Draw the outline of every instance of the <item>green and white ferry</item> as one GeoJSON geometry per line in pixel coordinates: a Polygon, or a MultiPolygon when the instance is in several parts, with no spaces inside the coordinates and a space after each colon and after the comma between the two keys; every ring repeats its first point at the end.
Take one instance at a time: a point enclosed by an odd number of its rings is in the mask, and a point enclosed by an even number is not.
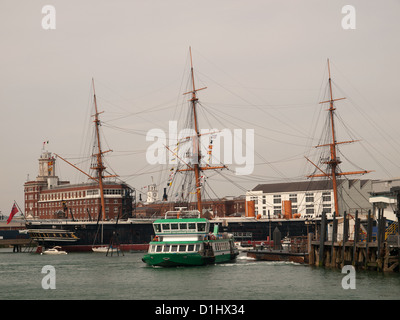
{"type": "Polygon", "coordinates": [[[235,260],[239,252],[235,245],[232,234],[222,233],[218,233],[218,225],[215,225],[213,232],[209,232],[210,226],[209,220],[205,218],[200,218],[200,214],[198,210],[190,211],[179,210],[167,212],[164,219],[157,219],[153,224],[155,235],[154,239],[150,243],[148,253],[143,256],[142,261],[151,266],[173,267],[174,266],[197,266],[210,264],[230,262],[235,260]],[[173,218],[168,218],[169,215],[176,216],[173,218]],[[198,216],[193,219],[193,215],[198,216]]]}

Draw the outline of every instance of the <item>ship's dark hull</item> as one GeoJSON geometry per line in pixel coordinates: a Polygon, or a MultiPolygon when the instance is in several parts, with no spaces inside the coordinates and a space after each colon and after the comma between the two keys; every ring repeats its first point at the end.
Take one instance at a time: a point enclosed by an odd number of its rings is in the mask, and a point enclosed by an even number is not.
{"type": "MultiPolygon", "coordinates": [[[[249,219],[241,221],[229,221],[227,226],[222,226],[222,230],[233,234],[236,241],[264,241],[268,239],[272,239],[274,230],[278,228],[282,236],[283,237],[287,236],[291,237],[306,236],[308,232],[315,232],[315,222],[311,223],[309,223],[302,219],[290,219],[292,220],[279,219],[263,220],[249,219]]],[[[320,221],[316,222],[319,226],[320,221]]]]}
{"type": "MultiPolygon", "coordinates": [[[[107,245],[113,244],[119,246],[121,250],[130,251],[146,251],[150,242],[154,236],[154,232],[152,224],[153,220],[137,219],[134,221],[110,222],[98,223],[94,222],[68,221],[41,221],[27,222],[27,227],[30,237],[34,240],[41,246],[47,248],[57,246],[61,246],[66,252],[81,251],[92,251],[92,246],[107,245]]],[[[236,241],[265,241],[272,238],[275,228],[278,228],[283,237],[288,235],[292,237],[299,236],[305,236],[309,232],[313,232],[315,224],[307,224],[305,220],[297,219],[288,220],[280,219],[282,220],[228,219],[211,220],[211,226],[210,230],[213,230],[213,225],[218,224],[221,232],[233,233],[236,241]]]]}
{"type": "Polygon", "coordinates": [[[117,224],[114,222],[104,222],[104,223],[72,221],[43,221],[27,222],[28,233],[33,240],[37,242],[39,246],[47,248],[58,246],[62,247],[66,252],[79,252],[92,251],[92,247],[111,244],[119,246],[121,250],[146,251],[154,233],[152,225],[152,220],[143,220],[138,223],[125,221],[117,224]]]}

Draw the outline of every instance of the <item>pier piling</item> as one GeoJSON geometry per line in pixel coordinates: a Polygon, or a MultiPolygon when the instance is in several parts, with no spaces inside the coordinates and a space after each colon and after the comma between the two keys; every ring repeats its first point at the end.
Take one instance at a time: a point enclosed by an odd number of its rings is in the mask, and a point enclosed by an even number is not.
{"type": "Polygon", "coordinates": [[[320,227],[315,237],[312,233],[308,235],[308,258],[309,264],[321,267],[342,268],[346,265],[353,265],[356,269],[373,270],[387,272],[400,272],[400,235],[386,235],[386,220],[383,214],[383,208],[378,208],[377,231],[376,238],[373,232],[373,220],[370,210],[366,218],[363,214],[360,216],[357,210],[354,215],[344,212],[343,217],[334,217],[329,228],[327,224],[326,213],[323,213],[320,227]]]}

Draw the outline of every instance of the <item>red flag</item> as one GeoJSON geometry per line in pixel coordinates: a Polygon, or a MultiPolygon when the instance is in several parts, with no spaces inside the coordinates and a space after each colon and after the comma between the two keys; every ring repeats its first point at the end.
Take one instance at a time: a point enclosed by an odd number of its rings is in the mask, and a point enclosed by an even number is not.
{"type": "Polygon", "coordinates": [[[9,224],[14,216],[18,211],[18,210],[15,203],[14,204],[12,208],[11,212],[8,219],[7,220],[7,224],[9,224]]]}

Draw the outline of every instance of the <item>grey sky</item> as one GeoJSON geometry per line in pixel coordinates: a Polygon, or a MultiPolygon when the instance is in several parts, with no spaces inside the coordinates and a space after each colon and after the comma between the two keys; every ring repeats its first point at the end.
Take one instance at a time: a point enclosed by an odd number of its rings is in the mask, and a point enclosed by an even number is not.
{"type": "MultiPolygon", "coordinates": [[[[268,160],[274,165],[256,165],[255,176],[263,178],[262,182],[297,179],[312,169],[302,156],[310,151],[320,130],[312,131],[320,109],[327,109],[318,104],[321,90],[326,84],[326,58],[331,59],[335,98],[346,96],[347,100],[337,104],[338,112],[362,143],[342,148],[351,161],[363,168],[376,171],[369,178],[386,178],[400,176],[399,155],[398,97],[400,64],[398,56],[400,45],[400,4],[399,0],[375,1],[254,1],[208,1],[169,0],[165,1],[22,1],[2,0],[0,4],[0,37],[2,44],[0,64],[1,150],[0,210],[7,216],[15,199],[23,208],[23,185],[27,178],[34,179],[38,173],[38,160],[44,140],[49,140],[48,150],[72,158],[80,154],[86,145],[83,141],[90,122],[91,77],[94,77],[103,121],[119,128],[147,131],[153,128],[166,128],[180,105],[182,76],[188,72],[188,47],[192,46],[198,87],[207,86],[199,95],[205,106],[219,110],[213,113],[228,121],[227,128],[253,128],[256,132],[256,150],[263,160],[256,156],[256,164],[268,160]],[[43,5],[52,4],[56,10],[56,30],[44,30],[41,25],[43,5]],[[341,25],[343,5],[352,4],[356,10],[356,30],[344,30],[341,25]],[[152,107],[161,112],[148,112],[152,107]],[[282,163],[275,162],[283,159],[292,159],[282,163]]],[[[152,176],[157,180],[157,173],[135,176],[147,164],[144,151],[149,145],[144,136],[120,131],[105,125],[103,129],[109,146],[115,151],[109,160],[112,168],[137,189],[149,184],[152,176]]],[[[77,182],[84,179],[59,159],[57,173],[63,179],[77,182]]],[[[242,190],[228,187],[220,181],[222,195],[243,194],[242,190]]],[[[236,180],[248,190],[258,183],[254,181],[236,180]]],[[[349,140],[345,130],[338,132],[338,139],[349,140]]],[[[343,170],[351,170],[355,167],[346,163],[343,170]]]]}

